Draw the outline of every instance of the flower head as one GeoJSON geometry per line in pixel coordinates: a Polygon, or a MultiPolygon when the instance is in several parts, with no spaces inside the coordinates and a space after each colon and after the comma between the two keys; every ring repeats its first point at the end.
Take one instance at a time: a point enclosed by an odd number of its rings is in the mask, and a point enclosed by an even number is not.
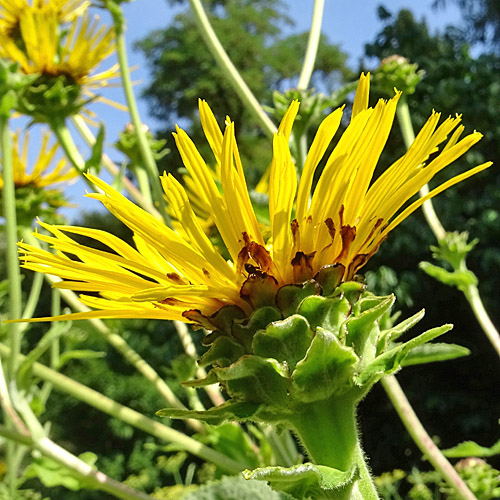
{"type": "Polygon", "coordinates": [[[40,121],[50,121],[51,116],[60,116],[64,117],[77,112],[85,103],[83,96],[92,99],[96,88],[108,85],[109,80],[118,76],[116,65],[104,71],[95,73],[97,66],[114,52],[114,32],[86,13],[71,20],[68,26],[60,26],[60,5],[65,5],[60,1],[43,3],[44,8],[26,8],[19,13],[19,40],[0,32],[0,57],[18,63],[24,74],[40,76],[24,92],[19,101],[20,111],[33,116],[40,121]],[[47,113],[46,108],[50,106],[50,116],[47,113]]]}
{"type": "Polygon", "coordinates": [[[200,323],[227,304],[238,307],[245,316],[265,303],[273,304],[279,287],[318,278],[327,269],[334,269],[340,280],[350,280],[377,250],[390,231],[429,198],[488,167],[487,163],[458,175],[412,203],[406,204],[434,175],[462,155],[482,137],[477,131],[460,139],[463,131],[459,117],[449,118],[439,125],[440,114],[433,113],[407,152],[373,181],[373,174],[391,129],[400,92],[388,101],[380,100],[373,108],[368,106],[369,76],[362,75],[357,89],[350,123],[330,155],[323,158],[340,124],[344,108],[335,109],[320,125],[307,156],[299,182],[288,144],[299,102],[292,102],[273,139],[273,156],[269,182],[269,204],[270,238],[264,237],[252,206],[235,138],[234,125],[227,117],[224,133],[219,127],[208,105],[200,100],[201,123],[221,174],[220,190],[209,168],[186,133],[178,127],[175,141],[198,196],[210,210],[224,248],[217,248],[204,233],[184,188],[172,175],[163,175],[162,183],[170,208],[184,229],[181,233],[169,228],[142,210],[95,176],[90,179],[104,192],[87,195],[100,201],[133,231],[136,249],[105,231],[68,226],[40,225],[53,235],[37,234],[38,238],[47,242],[57,251],[56,255],[22,243],[24,267],[58,276],[64,279],[56,286],[85,292],[80,299],[96,311],[75,314],[74,318],[97,317],[141,317],[183,320],[200,323]],[[77,243],[70,235],[83,235],[107,244],[110,253],[77,243]],[[313,178],[322,159],[326,162],[313,192],[313,178]]]}
{"type": "MultiPolygon", "coordinates": [[[[16,190],[16,199],[18,218],[21,224],[30,225],[36,216],[42,216],[47,219],[56,220],[57,216],[56,210],[62,206],[68,206],[61,188],[75,180],[78,174],[74,169],[70,168],[66,161],[63,157],[57,159],[59,148],[57,142],[50,144],[51,133],[47,132],[43,133],[38,155],[34,160],[29,151],[29,133],[25,132],[22,141],[19,133],[13,133],[12,161],[13,165],[13,178],[16,190]]],[[[0,174],[0,196],[3,189],[3,179],[0,174]]]]}
{"type": "Polygon", "coordinates": [[[17,30],[19,29],[21,16],[24,10],[49,8],[53,9],[62,23],[70,22],[76,17],[84,13],[90,3],[88,0],[34,0],[31,2],[28,0],[0,0],[0,31],[7,36],[15,36],[17,30]]]}

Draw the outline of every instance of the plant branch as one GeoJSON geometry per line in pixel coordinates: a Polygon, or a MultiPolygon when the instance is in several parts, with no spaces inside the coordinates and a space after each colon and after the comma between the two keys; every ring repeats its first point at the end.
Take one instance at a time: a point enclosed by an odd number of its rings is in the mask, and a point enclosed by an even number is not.
{"type": "MultiPolygon", "coordinates": [[[[144,209],[159,220],[163,220],[161,215],[151,202],[144,198],[142,194],[126,176],[122,178],[123,187],[132,198],[144,209]]],[[[93,146],[96,140],[90,129],[88,127],[81,116],[77,115],[72,117],[72,121],[78,131],[82,137],[89,146],[93,146]]],[[[106,170],[114,177],[120,176],[120,169],[105,152],[102,157],[102,163],[106,170]]]]}
{"type": "MultiPolygon", "coordinates": [[[[163,441],[175,443],[187,451],[203,459],[214,463],[229,473],[237,473],[245,468],[245,464],[241,464],[214,450],[182,433],[149,418],[144,415],[113,400],[94,390],[39,363],[35,362],[32,366],[32,372],[35,376],[52,383],[54,389],[67,393],[103,412],[145,432],[163,441]]],[[[9,357],[11,352],[7,346],[0,343],[0,356],[9,357]]]]}
{"type": "Polygon", "coordinates": [[[314,69],[321,32],[322,19],[323,15],[325,0],[315,0],[311,26],[304,60],[297,87],[300,89],[306,90],[309,85],[314,69]]]}
{"type": "Polygon", "coordinates": [[[387,376],[382,378],[381,382],[395,409],[408,432],[420,450],[438,472],[439,471],[448,484],[455,489],[456,493],[464,500],[477,500],[477,499],[450,463],[436,446],[416,415],[411,405],[397,380],[394,376],[387,376]]]}
{"type": "Polygon", "coordinates": [[[190,5],[195,15],[196,21],[201,34],[210,52],[220,67],[224,70],[229,82],[241,100],[255,118],[260,124],[267,135],[271,136],[275,133],[276,128],[272,121],[266,114],[248,86],[230,59],[219,40],[208,18],[200,0],[189,0],[190,5]]]}

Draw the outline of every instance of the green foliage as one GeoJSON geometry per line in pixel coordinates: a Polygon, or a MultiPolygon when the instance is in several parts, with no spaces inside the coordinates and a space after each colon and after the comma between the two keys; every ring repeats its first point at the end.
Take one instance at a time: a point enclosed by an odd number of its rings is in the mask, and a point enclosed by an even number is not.
{"type": "MultiPolygon", "coordinates": [[[[36,477],[47,487],[63,486],[68,489],[75,491],[83,489],[93,489],[93,484],[86,479],[78,477],[68,468],[59,464],[50,458],[44,457],[34,457],[31,463],[24,473],[24,478],[27,479],[36,477]]],[[[79,459],[91,466],[95,464],[98,456],[93,453],[87,452],[79,455],[79,459]]]]}
{"type": "Polygon", "coordinates": [[[289,468],[281,467],[271,467],[256,469],[252,471],[245,471],[244,475],[246,479],[257,479],[263,481],[267,481],[275,490],[285,492],[300,500],[305,499],[326,499],[333,500],[336,498],[343,498],[344,493],[350,497],[349,492],[358,478],[358,472],[356,467],[344,472],[329,467],[306,463],[289,468]]]}
{"type": "Polygon", "coordinates": [[[221,481],[209,484],[199,488],[193,492],[181,497],[181,500],[293,500],[293,497],[283,492],[277,492],[261,481],[247,480],[240,477],[236,478],[226,478],[221,481]]]}
{"type": "MultiPolygon", "coordinates": [[[[171,25],[165,29],[155,31],[136,45],[146,55],[151,71],[151,82],[144,94],[149,103],[152,115],[163,123],[166,132],[161,134],[170,149],[175,150],[171,134],[177,121],[188,122],[190,135],[197,144],[205,144],[200,127],[196,124],[197,102],[199,98],[205,99],[220,120],[228,114],[235,123],[238,144],[244,163],[253,164],[252,170],[248,172],[250,185],[254,185],[271,160],[267,139],[263,140],[262,131],[233,90],[223,70],[218,67],[209,51],[204,48],[204,43],[196,27],[194,16],[188,9],[177,15],[171,25]]],[[[307,33],[282,36],[282,29],[292,24],[280,0],[260,0],[252,2],[241,0],[229,0],[222,2],[206,2],[205,7],[213,27],[228,55],[259,102],[270,103],[273,91],[292,86],[301,71],[302,58],[296,56],[305,52],[307,41],[307,33]]],[[[313,75],[313,85],[331,90],[339,84],[343,76],[352,74],[346,67],[346,55],[323,35],[320,40],[316,69],[313,75]]],[[[182,167],[176,155],[172,155],[165,167],[173,173],[182,167]]],[[[206,146],[201,152],[210,164],[214,161],[206,146]]]]}

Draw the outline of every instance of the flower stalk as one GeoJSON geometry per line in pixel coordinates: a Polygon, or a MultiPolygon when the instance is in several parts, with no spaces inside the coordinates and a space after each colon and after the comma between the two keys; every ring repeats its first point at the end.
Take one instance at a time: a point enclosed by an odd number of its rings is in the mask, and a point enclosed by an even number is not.
{"type": "Polygon", "coordinates": [[[297,86],[298,89],[307,89],[309,85],[314,69],[321,32],[321,29],[325,0],[315,0],[311,26],[309,33],[308,42],[302,68],[297,86]]]}
{"type": "Polygon", "coordinates": [[[190,5],[194,13],[201,34],[209,50],[216,61],[225,72],[230,83],[239,97],[262,127],[264,131],[268,136],[272,136],[276,130],[276,128],[272,121],[267,115],[234,65],[219,40],[208,18],[200,0],[189,0],[190,5]]]}
{"type": "Polygon", "coordinates": [[[381,382],[395,409],[413,440],[424,455],[438,472],[439,471],[446,481],[463,500],[478,500],[470,490],[451,464],[436,446],[418,418],[397,380],[394,376],[388,376],[383,378],[381,382]]]}

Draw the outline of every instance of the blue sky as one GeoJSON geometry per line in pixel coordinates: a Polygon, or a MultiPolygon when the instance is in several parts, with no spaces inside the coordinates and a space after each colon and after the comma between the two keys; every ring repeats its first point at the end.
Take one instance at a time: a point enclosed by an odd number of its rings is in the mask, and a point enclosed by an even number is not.
{"type": "MultiPolygon", "coordinates": [[[[460,20],[458,9],[452,5],[448,5],[446,9],[435,11],[431,8],[432,0],[411,1],[407,0],[388,0],[384,2],[368,0],[326,0],[323,22],[323,30],[328,36],[331,42],[339,44],[343,50],[349,54],[349,63],[355,68],[364,50],[364,44],[372,40],[381,27],[376,15],[377,6],[381,3],[392,12],[396,13],[402,8],[407,8],[413,11],[418,20],[424,16],[431,31],[442,30],[447,24],[458,24],[460,20]]],[[[123,4],[128,26],[127,33],[127,41],[130,66],[137,66],[133,73],[133,78],[137,83],[135,87],[136,95],[140,96],[141,91],[147,84],[149,76],[145,60],[140,52],[133,50],[134,42],[144,37],[153,30],[165,27],[169,24],[177,11],[164,0],[137,0],[123,4]]],[[[111,145],[129,120],[127,114],[105,105],[93,106],[99,117],[106,125],[106,143],[111,145]]],[[[313,0],[285,0],[284,3],[289,7],[288,14],[296,24],[294,30],[298,32],[308,30],[313,8],[313,0]]],[[[71,219],[77,218],[80,210],[90,210],[99,208],[97,202],[83,198],[87,186],[79,181],[68,189],[67,194],[71,201],[79,205],[79,209],[68,209],[65,214],[71,219]]],[[[139,107],[143,121],[154,130],[159,125],[149,115],[146,103],[139,98],[139,107]]],[[[105,96],[119,102],[124,102],[123,91],[120,87],[106,90],[105,96]]],[[[76,141],[78,145],[82,145],[82,153],[86,158],[90,154],[83,149],[82,141],[76,141]]],[[[120,155],[108,150],[114,159],[119,159],[120,155]]]]}

